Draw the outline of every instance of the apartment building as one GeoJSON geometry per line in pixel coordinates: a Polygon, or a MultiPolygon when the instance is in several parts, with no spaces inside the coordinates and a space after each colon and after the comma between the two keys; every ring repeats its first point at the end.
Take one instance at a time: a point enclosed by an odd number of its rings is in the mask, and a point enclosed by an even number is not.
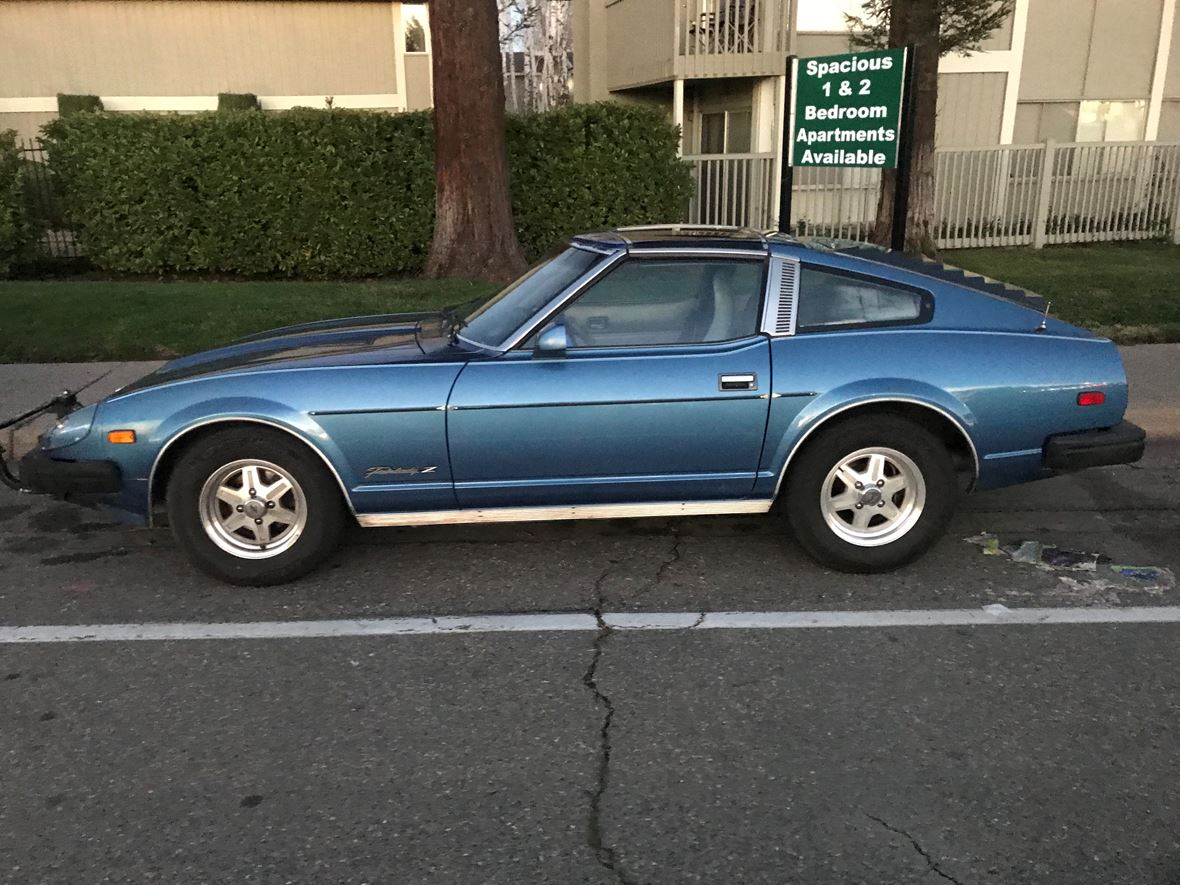
{"type": "Polygon", "coordinates": [[[215,109],[219,92],[257,94],[264,110],[299,106],[378,109],[390,112],[431,106],[431,67],[425,5],[381,0],[21,0],[0,2],[0,129],[13,128],[23,137],[35,137],[40,126],[57,115],[57,94],[98,94],[106,109],[188,112],[215,109]]]}
{"type": "MultiPolygon", "coordinates": [[[[986,41],[983,51],[941,59],[938,143],[943,146],[974,146],[1044,141],[1180,140],[1180,18],[1175,15],[1176,0],[1017,0],[1012,18],[986,41]]],[[[849,51],[848,36],[841,13],[860,9],[853,0],[575,0],[575,99],[582,101],[614,99],[662,104],[683,127],[685,154],[737,153],[773,149],[773,120],[785,53],[807,56],[849,51]]]]}

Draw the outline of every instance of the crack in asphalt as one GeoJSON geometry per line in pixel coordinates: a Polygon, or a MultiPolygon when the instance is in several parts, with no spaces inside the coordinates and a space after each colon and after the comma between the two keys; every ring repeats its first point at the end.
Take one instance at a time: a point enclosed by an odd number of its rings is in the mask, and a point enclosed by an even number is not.
{"type": "Polygon", "coordinates": [[[593,693],[595,701],[603,710],[603,717],[599,735],[599,760],[596,785],[590,799],[590,808],[587,829],[587,841],[599,864],[614,876],[623,885],[633,885],[634,881],[621,869],[614,847],[606,843],[601,824],[602,804],[609,785],[612,744],[611,728],[615,712],[611,698],[600,689],[597,680],[597,670],[604,651],[605,643],[615,631],[604,621],[603,610],[605,603],[603,585],[611,570],[609,565],[596,580],[594,586],[595,599],[593,613],[598,625],[591,661],[583,677],[583,683],[593,693]]]}
{"type": "Polygon", "coordinates": [[[660,564],[651,582],[638,591],[636,595],[647,593],[659,586],[668,570],[682,559],[682,545],[685,538],[681,533],[678,525],[672,525],[671,532],[673,543],[665,558],[660,564]]]}
{"type": "Polygon", "coordinates": [[[944,871],[933,858],[912,835],[905,831],[891,825],[881,818],[865,812],[865,816],[877,823],[888,831],[906,838],[926,862],[929,870],[935,873],[942,878],[958,885],[964,885],[960,881],[944,871]]]}

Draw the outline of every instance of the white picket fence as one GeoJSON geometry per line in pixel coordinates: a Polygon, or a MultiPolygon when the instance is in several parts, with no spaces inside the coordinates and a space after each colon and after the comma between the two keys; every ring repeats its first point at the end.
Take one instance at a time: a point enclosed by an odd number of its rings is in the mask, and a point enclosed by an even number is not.
{"type": "Polygon", "coordinates": [[[699,155],[689,158],[694,186],[694,194],[689,207],[690,221],[695,224],[740,226],[762,230],[774,227],[777,222],[777,202],[778,182],[775,175],[775,155],[750,153],[699,155]]]}
{"type": "MultiPolygon", "coordinates": [[[[1180,244],[1180,142],[1095,143],[1048,143],[1044,144],[942,149],[936,152],[935,241],[943,248],[1032,245],[1161,238],[1180,244]]],[[[795,170],[792,194],[792,228],[794,232],[855,239],[867,239],[875,216],[880,173],[872,169],[804,168],[795,170]]],[[[758,180],[759,188],[748,187],[750,158],[757,157],[773,171],[772,155],[718,155],[688,158],[699,188],[688,212],[693,223],[731,223],[760,228],[777,227],[777,186],[758,180]]]]}

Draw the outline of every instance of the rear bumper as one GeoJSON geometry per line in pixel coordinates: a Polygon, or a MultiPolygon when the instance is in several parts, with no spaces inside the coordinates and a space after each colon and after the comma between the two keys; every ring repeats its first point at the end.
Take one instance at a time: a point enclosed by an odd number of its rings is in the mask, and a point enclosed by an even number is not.
{"type": "Polygon", "coordinates": [[[1139,460],[1144,452],[1146,441],[1146,432],[1135,424],[1125,421],[1113,428],[1049,436],[1044,449],[1044,462],[1046,467],[1055,470],[1066,471],[1098,466],[1132,463],[1139,460]]]}
{"type": "Polygon", "coordinates": [[[51,459],[44,451],[37,449],[24,456],[19,463],[19,480],[21,485],[30,492],[61,497],[72,494],[107,494],[119,492],[123,486],[120,470],[114,462],[97,460],[89,461],[68,461],[51,459]]]}

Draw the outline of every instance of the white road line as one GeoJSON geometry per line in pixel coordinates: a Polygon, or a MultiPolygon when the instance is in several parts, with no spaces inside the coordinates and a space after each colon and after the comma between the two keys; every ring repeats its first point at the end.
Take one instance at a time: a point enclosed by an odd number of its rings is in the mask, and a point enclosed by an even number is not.
{"type": "MultiPolygon", "coordinates": [[[[0,644],[147,641],[292,639],[521,632],[536,633],[565,632],[595,632],[601,627],[592,613],[550,614],[546,613],[377,619],[219,623],[182,622],[168,623],[0,626],[0,644]]],[[[1076,608],[1032,608],[1012,609],[997,604],[975,609],[779,612],[705,612],[607,613],[601,619],[609,628],[627,631],[690,630],[769,630],[965,626],[1162,623],[1180,623],[1180,607],[1076,608]]]]}

